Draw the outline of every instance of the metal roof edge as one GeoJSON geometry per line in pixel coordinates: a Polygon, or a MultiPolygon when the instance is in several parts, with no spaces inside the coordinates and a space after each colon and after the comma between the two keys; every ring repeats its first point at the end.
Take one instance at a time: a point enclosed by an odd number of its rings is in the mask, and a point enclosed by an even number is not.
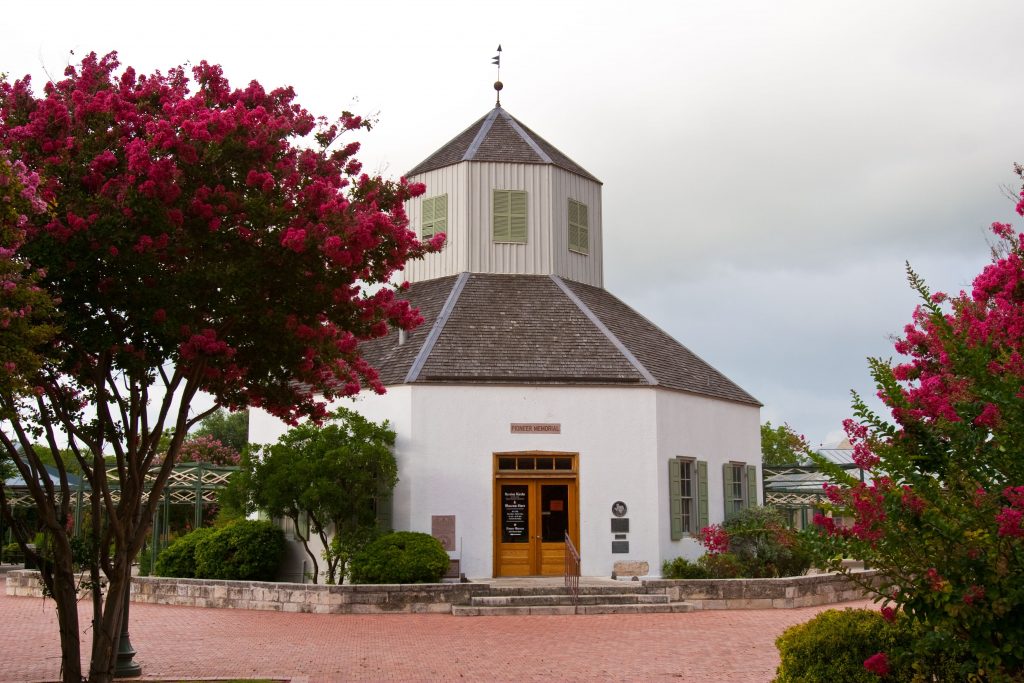
{"type": "Polygon", "coordinates": [[[618,337],[611,332],[591,309],[564,283],[560,277],[554,274],[548,276],[579,309],[616,348],[626,359],[644,378],[650,385],[655,386],[659,384],[657,380],[633,354],[618,337]]]}
{"type": "Polygon", "coordinates": [[[470,276],[470,272],[462,272],[458,276],[446,301],[433,325],[427,338],[424,342],[405,377],[404,383],[408,384],[416,381],[425,363],[444,328],[470,276]]]}

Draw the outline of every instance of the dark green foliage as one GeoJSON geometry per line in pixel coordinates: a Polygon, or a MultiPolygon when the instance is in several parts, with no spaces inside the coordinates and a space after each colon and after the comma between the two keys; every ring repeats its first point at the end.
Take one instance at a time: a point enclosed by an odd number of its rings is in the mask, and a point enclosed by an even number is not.
{"type": "Polygon", "coordinates": [[[744,566],[734,553],[725,552],[716,554],[705,554],[698,559],[697,563],[707,574],[707,578],[716,579],[745,578],[750,578],[745,572],[744,566]]]}
{"type": "Polygon", "coordinates": [[[195,552],[195,577],[209,579],[274,581],[285,550],[284,534],[281,529],[267,521],[242,520],[223,528],[215,530],[197,544],[195,552]]]}
{"type": "Polygon", "coordinates": [[[22,550],[16,541],[3,546],[2,550],[3,560],[6,563],[22,562],[22,550]]]}
{"type": "Polygon", "coordinates": [[[249,414],[247,410],[232,413],[223,409],[219,409],[203,420],[192,436],[209,436],[232,448],[240,453],[248,444],[248,432],[249,414]]]}
{"type": "Polygon", "coordinates": [[[772,428],[772,422],[768,421],[760,427],[762,459],[763,465],[774,466],[800,464],[804,464],[810,461],[808,453],[809,447],[803,436],[798,434],[787,424],[772,428]]]}
{"type": "Polygon", "coordinates": [[[331,415],[332,421],[321,425],[305,423],[288,431],[275,443],[244,454],[240,471],[234,476],[220,500],[228,509],[261,510],[275,518],[291,519],[312,562],[315,582],[320,573],[317,555],[308,547],[309,536],[316,534],[325,550],[327,583],[333,583],[344,574],[344,564],[351,552],[375,535],[377,523],[377,505],[389,495],[397,480],[397,467],[392,451],[396,434],[386,423],[377,424],[352,411],[341,408],[331,415]],[[340,537],[339,544],[331,544],[331,534],[340,537]]]}
{"type": "Polygon", "coordinates": [[[411,583],[431,583],[439,581],[449,567],[449,557],[437,539],[426,533],[400,531],[382,536],[354,556],[350,563],[350,576],[352,583],[392,584],[411,583]]]}
{"type": "Polygon", "coordinates": [[[888,622],[878,611],[859,609],[831,610],[823,612],[810,621],[789,628],[775,641],[781,658],[775,683],[819,683],[826,682],[875,683],[881,680],[896,683],[919,681],[953,682],[967,679],[959,673],[956,652],[936,652],[928,659],[888,658],[889,674],[883,678],[865,668],[864,661],[880,652],[909,651],[915,642],[926,640],[926,634],[901,612],[888,622]]]}
{"type": "Polygon", "coordinates": [[[664,562],[662,568],[662,576],[666,579],[704,579],[711,578],[707,570],[697,562],[692,562],[683,557],[678,557],[673,560],[664,562]]]}
{"type": "Polygon", "coordinates": [[[729,537],[729,553],[734,555],[741,568],[741,576],[748,578],[765,578],[803,575],[811,565],[811,557],[804,539],[807,534],[796,532],[787,526],[780,510],[770,506],[755,506],[743,510],[721,525],[729,537]]]}
{"type": "Polygon", "coordinates": [[[174,540],[169,546],[159,553],[157,560],[152,572],[154,576],[185,578],[194,578],[196,574],[196,550],[199,543],[213,534],[215,530],[211,528],[199,528],[174,540]]]}
{"type": "MultiPolygon", "coordinates": [[[[390,529],[385,530],[372,526],[364,526],[346,525],[335,529],[335,534],[331,539],[329,548],[324,553],[326,559],[335,558],[338,567],[347,567],[354,557],[371,543],[386,533],[391,533],[390,529]]],[[[334,583],[334,578],[329,576],[328,583],[334,583]]]]}

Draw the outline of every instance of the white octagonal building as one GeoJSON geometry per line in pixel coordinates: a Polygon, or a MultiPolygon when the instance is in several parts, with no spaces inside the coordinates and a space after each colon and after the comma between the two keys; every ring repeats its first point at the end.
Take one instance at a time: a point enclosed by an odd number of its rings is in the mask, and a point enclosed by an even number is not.
{"type": "MultiPolygon", "coordinates": [[[[682,555],[694,559],[703,551],[696,540],[700,529],[758,501],[760,477],[759,401],[603,288],[601,182],[498,105],[410,171],[407,178],[427,184],[427,193],[406,206],[413,227],[422,238],[446,232],[446,249],[407,266],[408,298],[426,320],[414,333],[393,333],[362,346],[365,357],[379,372],[387,394],[366,393],[343,403],[375,421],[388,420],[395,431],[399,481],[389,506],[392,528],[436,533],[467,577],[552,575],[563,573],[566,534],[580,552],[584,576],[659,576],[662,562],[682,555]]],[[[250,442],[271,443],[287,426],[259,410],[250,416],[250,442]]]]}

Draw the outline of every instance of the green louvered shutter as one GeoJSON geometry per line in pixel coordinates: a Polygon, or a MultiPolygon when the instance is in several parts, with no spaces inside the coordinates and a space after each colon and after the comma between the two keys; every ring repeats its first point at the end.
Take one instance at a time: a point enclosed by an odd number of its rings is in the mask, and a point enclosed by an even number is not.
{"type": "Polygon", "coordinates": [[[698,528],[693,531],[698,534],[700,530],[709,525],[708,488],[708,467],[706,461],[697,461],[697,482],[698,528]]]}
{"type": "Polygon", "coordinates": [[[732,505],[732,472],[730,463],[725,463],[722,467],[723,495],[724,507],[724,520],[729,520],[733,516],[732,505]]]}
{"type": "Polygon", "coordinates": [[[746,507],[753,507],[757,505],[757,491],[758,487],[757,476],[757,470],[756,466],[746,465],[747,493],[746,499],[745,501],[746,507]]]}
{"type": "Polygon", "coordinates": [[[510,191],[510,232],[509,241],[524,244],[527,242],[527,193],[524,191],[510,191]]]}
{"type": "Polygon", "coordinates": [[[579,251],[579,243],[580,239],[579,232],[579,211],[580,203],[570,199],[568,202],[568,246],[571,251],[579,251]]]}
{"type": "Polygon", "coordinates": [[[683,536],[682,522],[683,522],[681,490],[681,469],[682,463],[677,459],[674,458],[669,460],[669,479],[670,493],[669,497],[670,505],[670,528],[671,540],[680,540],[683,536]]]}
{"type": "Polygon", "coordinates": [[[511,206],[510,191],[504,190],[493,190],[492,215],[492,237],[495,242],[507,242],[510,240],[511,214],[511,206]]]}
{"type": "Polygon", "coordinates": [[[421,237],[425,239],[433,236],[433,230],[434,210],[435,198],[425,198],[422,202],[422,224],[421,237]]]}
{"type": "Polygon", "coordinates": [[[587,254],[589,249],[589,233],[588,208],[584,203],[569,199],[569,249],[583,254],[587,254]]]}
{"type": "Polygon", "coordinates": [[[580,235],[579,240],[579,247],[580,252],[585,254],[589,253],[589,214],[588,207],[584,204],[580,204],[579,214],[580,212],[579,231],[580,235]]]}
{"type": "Polygon", "coordinates": [[[448,209],[447,194],[425,199],[422,201],[422,238],[427,239],[439,233],[447,232],[447,213],[448,209]]]}

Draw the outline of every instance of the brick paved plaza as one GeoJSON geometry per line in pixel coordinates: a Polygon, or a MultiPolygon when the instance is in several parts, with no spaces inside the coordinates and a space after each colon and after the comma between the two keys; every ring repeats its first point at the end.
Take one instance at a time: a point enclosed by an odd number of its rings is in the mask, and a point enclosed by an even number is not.
{"type": "MultiPolygon", "coordinates": [[[[455,617],[444,615],[403,615],[369,616],[296,614],[133,604],[131,635],[146,679],[189,679],[239,677],[289,678],[308,682],[364,680],[411,681],[650,680],[764,682],[772,679],[778,660],[773,640],[787,627],[807,620],[827,607],[786,610],[706,611],[683,614],[501,617],[455,617]]],[[[37,598],[7,597],[0,579],[0,682],[57,680],[59,672],[59,648],[54,603],[37,598]]],[[[88,644],[88,604],[82,602],[83,644],[88,644]]],[[[870,602],[856,602],[844,606],[870,606],[870,602]]]]}

